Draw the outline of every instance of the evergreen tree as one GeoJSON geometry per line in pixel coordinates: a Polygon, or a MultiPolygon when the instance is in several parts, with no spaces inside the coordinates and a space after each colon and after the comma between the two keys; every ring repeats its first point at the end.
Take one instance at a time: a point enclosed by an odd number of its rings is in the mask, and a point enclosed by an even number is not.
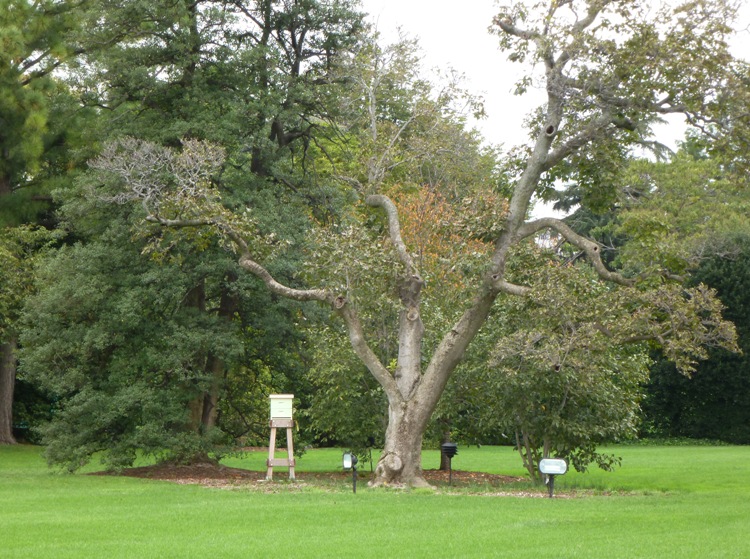
{"type": "MultiPolygon", "coordinates": [[[[106,459],[114,469],[129,464],[137,450],[189,460],[220,452],[221,444],[247,438],[256,444],[264,431],[268,392],[290,390],[291,379],[300,380],[303,363],[301,340],[294,327],[302,311],[298,305],[275,301],[267,292],[258,293],[258,281],[242,276],[222,245],[204,236],[195,249],[176,245],[157,250],[143,238],[128,238],[128,232],[144,215],[108,209],[102,196],[86,201],[81,194],[97,189],[95,182],[83,180],[75,189],[57,192],[72,245],[53,252],[41,269],[38,294],[28,303],[21,370],[57,397],[59,411],[44,431],[50,461],[77,468],[99,449],[109,449],[106,459]],[[72,342],[84,326],[93,334],[80,344],[72,342]],[[65,355],[66,368],[48,361],[65,355]],[[92,296],[82,301],[79,291],[87,286],[92,296]],[[98,262],[108,246],[111,263],[98,262]],[[119,330],[118,315],[127,324],[125,337],[119,330]],[[60,302],[77,301],[86,313],[60,302]],[[210,339],[225,341],[214,349],[206,345],[210,339]],[[55,337],[48,324],[60,330],[55,337]],[[153,259],[144,261],[142,250],[153,259]]],[[[336,84],[326,76],[331,59],[358,39],[362,18],[345,2],[164,3],[124,2],[102,2],[96,27],[91,27],[92,40],[110,47],[84,53],[71,80],[83,106],[96,108],[104,128],[115,138],[127,134],[186,149],[194,138],[216,141],[230,154],[231,164],[212,178],[232,208],[254,207],[262,217],[257,226],[277,231],[279,257],[273,271],[293,282],[293,262],[301,257],[294,245],[306,228],[308,210],[328,212],[337,191],[320,188],[304,163],[328,110],[323,102],[336,84]]],[[[169,245],[169,234],[162,236],[163,247],[169,245]]]]}
{"type": "MultiPolygon", "coordinates": [[[[95,136],[89,112],[81,110],[66,85],[53,72],[68,64],[85,49],[90,47],[81,31],[90,4],[76,2],[5,0],[0,3],[0,132],[0,228],[15,228],[29,223],[50,229],[55,226],[50,193],[52,189],[64,186],[80,164],[93,154],[86,146],[95,136]]],[[[0,336],[0,414],[4,419],[0,425],[0,439],[12,442],[10,429],[16,372],[17,329],[12,323],[29,291],[25,288],[19,292],[11,290],[5,296],[14,300],[14,305],[0,309],[0,322],[7,324],[0,336]]],[[[4,251],[6,281],[11,281],[19,269],[23,267],[24,285],[32,284],[31,262],[35,243],[24,244],[30,233],[22,227],[15,230],[0,231],[0,251],[4,251]],[[12,262],[22,256],[26,260],[21,264],[12,262]]]]}

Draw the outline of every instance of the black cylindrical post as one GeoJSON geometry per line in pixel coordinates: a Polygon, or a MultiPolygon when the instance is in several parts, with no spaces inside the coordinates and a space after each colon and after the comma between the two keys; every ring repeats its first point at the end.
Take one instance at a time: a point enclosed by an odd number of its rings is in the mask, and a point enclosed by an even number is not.
{"type": "Polygon", "coordinates": [[[442,454],[448,458],[449,462],[449,485],[453,486],[452,485],[452,459],[458,452],[456,443],[445,442],[441,444],[441,450],[442,454]]]}

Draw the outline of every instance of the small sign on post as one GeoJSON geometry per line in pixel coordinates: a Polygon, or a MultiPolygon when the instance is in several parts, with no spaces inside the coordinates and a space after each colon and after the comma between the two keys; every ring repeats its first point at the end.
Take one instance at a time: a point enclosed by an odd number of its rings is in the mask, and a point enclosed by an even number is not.
{"type": "Polygon", "coordinates": [[[539,469],[541,473],[548,476],[549,497],[552,498],[554,490],[554,480],[556,475],[564,475],[567,471],[567,461],[560,459],[542,459],[539,463],[539,469]]]}
{"type": "Polygon", "coordinates": [[[280,395],[270,395],[270,425],[271,429],[269,445],[269,456],[267,462],[267,470],[266,481],[272,481],[273,475],[273,466],[289,467],[289,480],[295,480],[295,461],[293,455],[293,439],[292,435],[293,421],[293,400],[294,396],[291,394],[282,394],[280,395]],[[286,428],[287,450],[287,459],[275,459],[276,428],[286,428]]]}

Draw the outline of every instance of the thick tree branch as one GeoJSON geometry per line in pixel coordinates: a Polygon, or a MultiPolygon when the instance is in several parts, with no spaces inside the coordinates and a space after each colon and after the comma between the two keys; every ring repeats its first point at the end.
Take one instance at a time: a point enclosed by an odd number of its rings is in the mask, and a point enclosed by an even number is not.
{"type": "Polygon", "coordinates": [[[550,170],[571,154],[604,133],[608,126],[612,125],[612,115],[608,112],[602,114],[577,134],[570,138],[555,149],[548,153],[544,163],[544,171],[550,170]]]}
{"type": "Polygon", "coordinates": [[[466,310],[440,342],[435,350],[423,377],[416,391],[414,398],[425,405],[434,407],[441,396],[451,374],[465,354],[467,348],[485,322],[497,297],[497,291],[486,289],[475,297],[470,308],[466,310]]]}
{"type": "Polygon", "coordinates": [[[380,207],[386,212],[389,228],[389,236],[396,249],[402,263],[406,268],[407,274],[418,276],[417,270],[401,236],[399,219],[397,209],[394,203],[385,195],[369,195],[365,200],[368,205],[372,207],[380,207]]]}
{"type": "Polygon", "coordinates": [[[381,362],[366,342],[363,329],[355,310],[349,304],[344,296],[336,296],[326,289],[296,289],[278,282],[266,268],[255,260],[245,239],[229,225],[214,219],[199,219],[189,220],[167,219],[149,214],[147,221],[174,228],[208,226],[213,226],[232,241],[240,254],[239,263],[243,269],[260,279],[271,292],[285,298],[301,301],[317,301],[328,304],[342,317],[347,327],[351,344],[355,352],[390,397],[400,399],[401,395],[394,378],[381,362]]]}
{"type": "Polygon", "coordinates": [[[573,24],[571,33],[573,36],[577,35],[592,25],[598,16],[606,6],[614,2],[614,0],[604,0],[606,1],[590,2],[589,5],[589,9],[585,17],[573,24]]]}
{"type": "MultiPolygon", "coordinates": [[[[213,226],[217,224],[212,219],[194,219],[190,220],[186,219],[166,219],[154,214],[146,216],[146,221],[159,224],[171,228],[185,228],[207,226],[213,226]]],[[[149,208],[144,205],[147,209],[149,208]]]]}
{"type": "MultiPolygon", "coordinates": [[[[578,36],[595,22],[598,16],[602,11],[612,0],[608,0],[603,2],[592,2],[589,6],[589,10],[584,18],[577,21],[571,28],[571,34],[574,38],[572,42],[567,45],[561,52],[553,64],[547,63],[548,68],[556,67],[560,71],[565,64],[573,58],[573,52],[576,40],[578,40],[578,36]]],[[[562,5],[562,1],[558,4],[562,5]]]]}
{"type": "Polygon", "coordinates": [[[353,308],[342,300],[341,305],[336,311],[342,318],[347,326],[351,345],[357,355],[373,376],[383,388],[388,398],[389,402],[403,402],[403,398],[397,384],[396,380],[382,363],[372,350],[366,341],[363,328],[359,319],[353,308]]]}
{"type": "Polygon", "coordinates": [[[572,78],[561,74],[556,79],[559,86],[576,90],[582,94],[598,97],[607,106],[616,108],[622,111],[634,110],[650,112],[660,114],[667,114],[686,113],[688,109],[685,105],[673,103],[674,97],[671,93],[654,101],[647,99],[637,99],[618,96],[615,92],[622,83],[618,80],[612,82],[605,85],[600,78],[596,77],[587,79],[572,78]]]}
{"type": "Polygon", "coordinates": [[[524,296],[529,295],[532,291],[530,287],[513,284],[509,282],[502,280],[497,281],[492,284],[498,291],[509,294],[519,296],[524,296]]]}
{"type": "Polygon", "coordinates": [[[519,38],[526,41],[532,40],[533,41],[539,41],[543,39],[543,35],[536,31],[524,29],[515,26],[508,17],[503,17],[497,16],[494,21],[497,26],[505,33],[519,38]]]}
{"type": "Polygon", "coordinates": [[[263,281],[269,290],[274,293],[284,297],[300,301],[309,301],[314,300],[335,305],[334,295],[327,290],[319,289],[313,289],[303,290],[292,288],[280,283],[274,279],[268,270],[251,258],[248,253],[243,253],[239,259],[239,263],[242,268],[251,273],[263,281]]]}
{"type": "Polygon", "coordinates": [[[571,244],[577,247],[585,252],[591,264],[597,273],[602,279],[626,286],[632,286],[636,281],[625,277],[620,274],[608,270],[602,261],[600,247],[597,243],[577,233],[562,221],[554,218],[542,218],[525,224],[518,231],[519,239],[526,238],[544,229],[553,229],[561,235],[571,244]]]}

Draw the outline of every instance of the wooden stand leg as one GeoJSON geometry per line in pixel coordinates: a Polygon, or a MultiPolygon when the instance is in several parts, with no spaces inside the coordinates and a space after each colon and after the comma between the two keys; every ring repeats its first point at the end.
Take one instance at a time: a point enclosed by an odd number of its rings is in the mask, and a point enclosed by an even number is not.
{"type": "Polygon", "coordinates": [[[286,431],[287,441],[287,450],[289,465],[289,479],[293,481],[295,480],[295,464],[293,452],[292,428],[288,427],[286,431]]]}
{"type": "Polygon", "coordinates": [[[273,466],[289,467],[289,479],[295,481],[295,462],[293,452],[293,441],[292,437],[293,423],[291,419],[272,419],[270,424],[271,428],[269,447],[269,454],[267,462],[267,468],[266,481],[272,481],[273,475],[273,466]],[[276,434],[279,427],[286,428],[287,444],[287,454],[289,456],[285,459],[275,459],[276,441],[276,434]]]}
{"type": "Polygon", "coordinates": [[[272,426],[271,425],[271,429],[269,445],[269,455],[267,463],[267,468],[266,481],[272,481],[273,475],[273,462],[275,453],[276,437],[276,427],[272,426]]]}

